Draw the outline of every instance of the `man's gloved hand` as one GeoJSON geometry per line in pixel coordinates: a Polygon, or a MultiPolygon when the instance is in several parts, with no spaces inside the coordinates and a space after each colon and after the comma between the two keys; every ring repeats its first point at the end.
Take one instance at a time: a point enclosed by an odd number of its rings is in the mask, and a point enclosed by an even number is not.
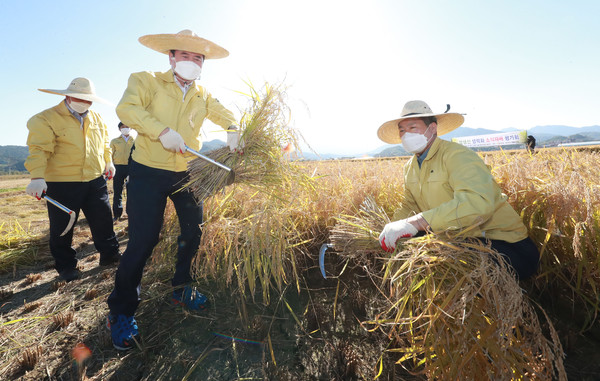
{"type": "Polygon", "coordinates": [[[104,174],[108,180],[112,179],[114,176],[116,171],[115,167],[112,162],[108,162],[110,163],[107,163],[104,171],[104,174]]]}
{"type": "Polygon", "coordinates": [[[227,145],[232,152],[235,151],[241,152],[243,148],[243,142],[240,141],[240,132],[237,128],[237,126],[230,126],[227,130],[227,145]]]}
{"type": "Polygon", "coordinates": [[[32,179],[31,181],[26,188],[26,192],[27,194],[37,198],[40,201],[42,196],[47,189],[47,184],[43,178],[38,178],[36,179],[32,179]]]}
{"type": "Polygon", "coordinates": [[[381,246],[384,250],[389,252],[393,252],[395,248],[397,240],[400,238],[406,238],[411,237],[417,234],[418,230],[410,223],[405,219],[389,223],[385,226],[379,237],[379,241],[381,246]]]}
{"type": "Polygon", "coordinates": [[[161,143],[165,149],[172,151],[183,153],[186,151],[185,144],[184,140],[179,133],[169,128],[168,128],[163,131],[159,137],[161,143]]]}

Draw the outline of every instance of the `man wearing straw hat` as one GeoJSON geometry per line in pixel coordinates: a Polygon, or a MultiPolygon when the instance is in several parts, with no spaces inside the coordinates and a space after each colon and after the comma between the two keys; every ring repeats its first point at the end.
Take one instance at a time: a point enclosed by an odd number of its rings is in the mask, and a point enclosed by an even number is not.
{"type": "Polygon", "coordinates": [[[435,232],[450,231],[462,232],[463,236],[476,237],[491,244],[514,269],[519,279],[525,279],[533,275],[538,267],[539,253],[519,216],[508,203],[506,195],[502,194],[489,169],[477,153],[464,146],[437,138],[461,126],[465,118],[459,113],[434,113],[424,101],[411,101],[405,104],[400,118],[386,122],[377,130],[378,137],[386,143],[394,144],[401,143],[404,149],[414,154],[404,167],[404,199],[401,207],[394,215],[394,221],[385,226],[379,237],[382,248],[393,251],[399,238],[414,236],[420,232],[431,231],[435,232]]]}
{"type": "Polygon", "coordinates": [[[117,113],[122,122],[138,132],[129,170],[128,199],[127,210],[129,218],[129,242],[116,274],[115,287],[108,300],[110,312],[108,319],[114,347],[121,350],[131,349],[138,336],[138,329],[134,314],[140,301],[140,286],[144,265],[158,242],[167,198],[172,200],[178,217],[181,233],[178,240],[176,269],[172,280],[173,292],[171,302],[193,311],[201,311],[207,307],[207,298],[192,287],[192,278],[190,272],[191,261],[197,252],[201,238],[202,206],[188,189],[181,189],[187,180],[187,162],[194,157],[186,152],[186,146],[199,151],[201,145],[200,130],[205,118],[227,130],[227,144],[232,151],[238,148],[239,136],[233,114],[212,97],[209,92],[197,83],[205,59],[218,59],[228,56],[228,51],[214,43],[198,36],[190,30],[184,30],[176,34],[160,34],[143,36],[138,40],[144,45],[168,56],[170,70],[163,72],[145,72],[135,73],[130,76],[127,88],[117,108],[117,113]]]}
{"type": "MultiPolygon", "coordinates": [[[[96,95],[93,83],[88,78],[75,78],[65,90],[38,89],[43,92],[65,96],[64,100],[57,105],[34,116],[27,123],[29,132],[27,143],[30,152],[24,164],[32,178],[25,191],[39,200],[46,193],[55,200],[72,210],[78,215],[80,210],[85,214],[91,231],[94,244],[100,255],[100,265],[109,265],[119,261],[120,256],[118,243],[114,232],[106,181],[102,174],[111,179],[115,171],[111,156],[107,128],[99,114],[89,109],[93,102],[109,103],[96,95]]],[[[73,229],[60,236],[69,222],[69,216],[55,206],[48,204],[48,212],[50,224],[49,247],[55,262],[55,267],[62,279],[69,282],[82,277],[77,267],[76,253],[72,246],[73,229]]]]}

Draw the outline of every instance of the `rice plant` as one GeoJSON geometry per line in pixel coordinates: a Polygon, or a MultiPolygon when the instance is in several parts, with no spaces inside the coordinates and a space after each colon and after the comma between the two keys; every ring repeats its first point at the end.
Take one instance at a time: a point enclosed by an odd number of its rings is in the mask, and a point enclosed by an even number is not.
{"type": "Polygon", "coordinates": [[[582,330],[590,329],[600,311],[600,263],[598,259],[598,247],[600,247],[600,191],[598,181],[600,174],[600,155],[595,153],[556,149],[543,151],[533,156],[521,155],[496,154],[486,157],[494,169],[494,174],[515,209],[519,211],[532,237],[541,247],[541,271],[536,280],[537,287],[544,293],[561,295],[565,306],[576,304],[580,307],[575,317],[582,330]]]}

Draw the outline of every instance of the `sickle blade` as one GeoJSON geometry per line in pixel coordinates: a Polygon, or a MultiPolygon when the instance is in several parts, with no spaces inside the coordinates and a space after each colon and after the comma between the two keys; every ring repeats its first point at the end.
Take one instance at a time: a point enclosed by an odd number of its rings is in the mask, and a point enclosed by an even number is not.
{"type": "Polygon", "coordinates": [[[332,247],[332,245],[330,244],[323,244],[320,249],[319,254],[319,265],[321,273],[324,279],[328,279],[327,278],[324,265],[324,259],[325,253],[328,249],[332,247]]]}

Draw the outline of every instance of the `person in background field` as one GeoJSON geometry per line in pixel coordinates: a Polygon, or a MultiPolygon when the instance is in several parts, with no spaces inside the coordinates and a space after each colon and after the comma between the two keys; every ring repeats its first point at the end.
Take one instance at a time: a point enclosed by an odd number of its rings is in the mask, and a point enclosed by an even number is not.
{"type": "Polygon", "coordinates": [[[536,140],[534,136],[530,135],[527,136],[526,147],[529,153],[534,154],[535,152],[536,140]]]}
{"type": "Polygon", "coordinates": [[[459,144],[443,140],[437,137],[460,127],[465,118],[459,113],[435,114],[423,101],[410,101],[404,106],[400,118],[386,122],[378,130],[378,137],[385,142],[392,144],[402,143],[405,150],[415,155],[404,166],[404,200],[401,207],[394,215],[394,221],[385,226],[379,237],[382,248],[388,251],[394,251],[398,238],[414,236],[420,232],[471,229],[465,234],[491,243],[492,248],[499,252],[508,264],[513,267],[519,279],[525,279],[537,272],[539,253],[519,216],[510,205],[483,160],[472,150],[459,144]]]}
{"type": "Polygon", "coordinates": [[[201,311],[207,307],[207,298],[192,287],[191,262],[199,247],[203,208],[188,189],[181,189],[187,179],[187,162],[195,157],[186,152],[186,145],[198,151],[201,146],[200,131],[205,118],[229,131],[227,135],[227,143],[232,151],[238,148],[239,134],[233,114],[212,97],[208,91],[197,83],[205,59],[225,58],[228,54],[225,49],[198,36],[190,30],[184,30],[176,34],[145,35],[139,39],[142,44],[168,56],[170,70],[163,72],[145,72],[135,73],[130,76],[127,88],[116,110],[120,120],[138,132],[129,168],[128,198],[127,207],[129,222],[129,242],[116,273],[115,286],[108,299],[109,312],[108,321],[114,347],[120,350],[131,349],[138,336],[138,328],[134,315],[140,300],[140,285],[145,264],[159,240],[167,198],[172,200],[178,217],[181,233],[178,238],[177,259],[172,285],[174,289],[171,301],[174,305],[180,305],[192,311],[201,311]]]}
{"type": "MultiPolygon", "coordinates": [[[[44,92],[66,96],[59,104],[34,116],[27,122],[29,154],[24,164],[31,175],[31,181],[25,192],[39,200],[45,193],[75,212],[78,217],[80,209],[86,216],[95,246],[100,254],[100,266],[108,265],[118,262],[120,258],[119,247],[113,227],[106,181],[102,174],[111,179],[116,171],[111,159],[107,128],[99,114],[88,109],[94,101],[107,102],[96,96],[93,84],[88,78],[75,78],[65,90],[38,89],[44,92]]],[[[77,267],[76,253],[72,246],[73,229],[61,237],[60,235],[69,222],[69,215],[49,203],[47,203],[50,226],[49,247],[60,277],[68,282],[82,277],[77,267]]]]}
{"type": "Polygon", "coordinates": [[[110,146],[112,153],[112,159],[116,169],[116,173],[113,180],[113,222],[116,222],[121,216],[123,212],[122,197],[123,186],[128,176],[128,163],[134,142],[133,138],[129,136],[130,128],[119,121],[118,127],[121,133],[119,137],[112,140],[111,139],[110,146]]]}

